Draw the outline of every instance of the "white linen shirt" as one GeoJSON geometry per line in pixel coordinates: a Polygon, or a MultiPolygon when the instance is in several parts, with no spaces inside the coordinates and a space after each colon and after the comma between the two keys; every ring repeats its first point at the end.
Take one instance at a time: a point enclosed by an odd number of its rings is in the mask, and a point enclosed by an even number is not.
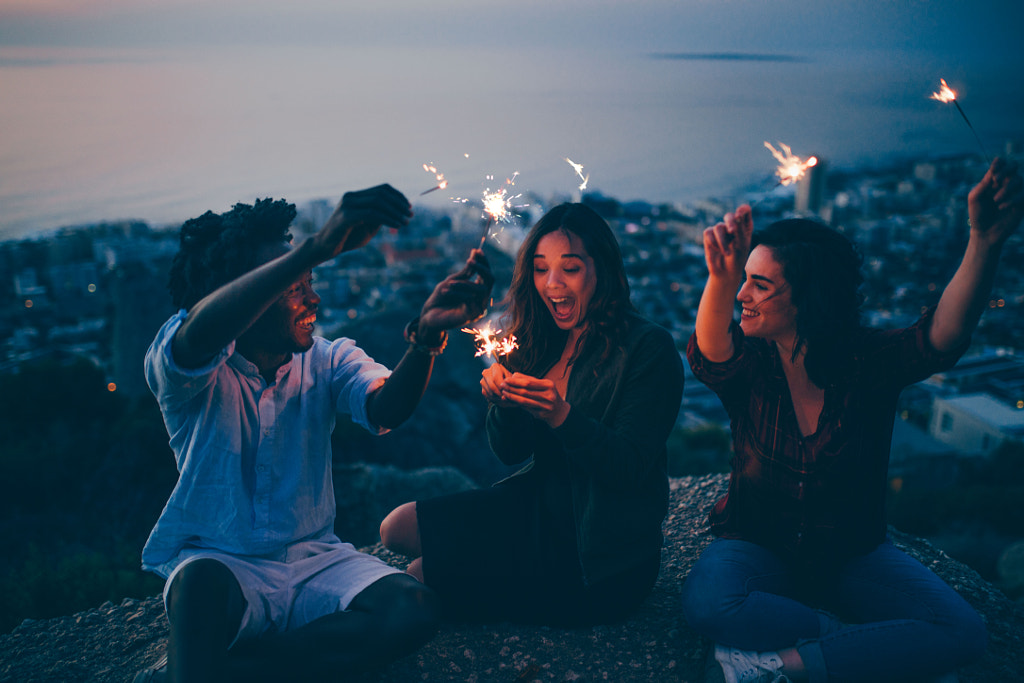
{"type": "Polygon", "coordinates": [[[204,367],[184,370],[173,361],[171,340],[187,314],[183,309],[164,324],[147,352],[145,363],[146,379],[160,406],[180,476],[142,552],[143,568],[164,570],[185,546],[213,549],[232,554],[283,558],[289,544],[305,539],[338,540],[333,531],[336,510],[332,478],[331,434],[337,412],[348,414],[354,422],[375,433],[387,432],[370,424],[366,412],[367,396],[382,384],[391,372],[371,358],[350,339],[342,338],[332,342],[317,336],[311,349],[297,354],[277,371],[275,381],[268,386],[255,365],[234,351],[234,341],[204,367]]]}

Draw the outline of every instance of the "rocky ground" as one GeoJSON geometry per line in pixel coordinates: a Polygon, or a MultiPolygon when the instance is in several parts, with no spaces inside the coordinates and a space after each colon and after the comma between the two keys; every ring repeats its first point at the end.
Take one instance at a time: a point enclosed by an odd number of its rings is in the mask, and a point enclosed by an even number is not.
{"type": "MultiPolygon", "coordinates": [[[[653,594],[635,615],[620,624],[571,630],[496,624],[447,624],[429,645],[379,672],[361,677],[359,683],[408,683],[412,681],[444,681],[529,683],[535,681],[657,681],[661,683],[701,681],[706,643],[682,622],[677,609],[680,583],[710,537],[705,520],[707,509],[724,490],[724,476],[673,478],[670,510],[665,524],[666,544],[661,575],[653,594]]],[[[126,600],[119,605],[107,604],[75,615],[43,621],[26,621],[9,634],[0,636],[0,681],[16,683],[40,681],[131,681],[137,671],[158,659],[166,647],[167,624],[159,597],[142,600],[126,600]]],[[[1011,601],[975,573],[926,542],[893,531],[895,541],[958,590],[987,620],[990,638],[988,652],[979,663],[958,673],[961,683],[1024,681],[1024,607],[1011,601]]],[[[404,562],[377,545],[369,550],[400,566],[404,562]]]]}

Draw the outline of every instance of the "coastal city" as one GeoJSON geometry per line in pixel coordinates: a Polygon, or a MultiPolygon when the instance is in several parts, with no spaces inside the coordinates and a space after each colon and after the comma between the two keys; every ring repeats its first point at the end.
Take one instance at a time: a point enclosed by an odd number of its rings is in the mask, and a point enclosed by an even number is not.
{"type": "MultiPolygon", "coordinates": [[[[123,221],[71,227],[34,239],[0,242],[0,400],[5,402],[0,414],[0,528],[8,551],[0,567],[0,632],[27,618],[53,617],[109,600],[158,594],[161,582],[138,567],[138,553],[178,476],[159,409],[144,380],[143,358],[157,330],[173,312],[167,286],[169,266],[178,247],[178,227],[123,221]]],[[[772,176],[718,197],[674,205],[620,200],[594,191],[547,197],[525,191],[507,204],[505,220],[486,220],[482,202],[454,201],[443,210],[414,204],[415,217],[402,231],[381,230],[369,244],[316,268],[313,285],[320,298],[316,333],[353,338],[376,359],[392,368],[406,348],[400,331],[433,289],[482,242],[496,279],[492,306],[484,323],[500,327],[503,297],[509,285],[515,254],[529,227],[557,202],[582,201],[607,219],[619,239],[635,304],[641,314],[668,329],[683,356],[707,274],[701,234],[742,203],[751,204],[756,228],[787,216],[815,217],[852,237],[863,254],[864,323],[884,329],[908,325],[937,301],[963,254],[968,235],[967,194],[988,166],[981,158],[966,155],[915,159],[859,170],[834,170],[824,158],[796,183],[784,186],[772,176]]],[[[1024,520],[1019,505],[1024,442],[1024,235],[1018,233],[1006,244],[991,296],[967,353],[955,367],[905,389],[900,398],[889,460],[887,512],[892,528],[919,536],[994,583],[1013,600],[1024,600],[1024,571],[1018,561],[1024,520]]],[[[487,358],[475,358],[472,336],[454,332],[415,414],[398,429],[376,437],[340,419],[332,436],[340,534],[358,544],[375,544],[381,516],[410,495],[409,486],[472,486],[487,486],[513,472],[489,452],[478,378],[487,358]]],[[[718,398],[691,374],[687,372],[676,428],[667,440],[667,473],[678,481],[730,470],[730,422],[718,398]]],[[[336,198],[301,203],[291,229],[295,241],[315,232],[332,213],[336,198]]],[[[1004,156],[1020,159],[1020,148],[1009,145],[1004,156]]]]}
{"type": "MultiPolygon", "coordinates": [[[[366,247],[317,268],[315,287],[321,297],[318,332],[330,337],[347,322],[424,299],[434,284],[455,268],[486,231],[486,248],[499,275],[494,299],[499,302],[525,229],[553,204],[574,199],[589,204],[610,222],[620,239],[635,304],[642,314],[669,329],[684,353],[706,274],[701,241],[702,232],[741,202],[752,203],[756,226],[789,215],[814,216],[844,232],[858,244],[864,257],[866,324],[878,327],[906,326],[937,300],[962,255],[968,232],[966,194],[986,168],[975,155],[909,160],[880,169],[830,171],[824,159],[791,188],[752,187],[731,196],[684,204],[625,202],[593,192],[574,197],[518,196],[505,221],[484,223],[480,206],[470,202],[453,203],[448,211],[418,207],[411,227],[400,232],[384,230],[366,247]]],[[[0,313],[0,373],[15,373],[22,364],[34,361],[84,359],[102,369],[111,390],[137,396],[146,392],[141,368],[146,346],[170,312],[165,275],[177,246],[177,229],[155,229],[142,222],[122,222],[64,229],[45,239],[0,242],[0,286],[4,291],[0,313]]],[[[1024,270],[1024,239],[1018,234],[1007,245],[993,293],[967,356],[953,369],[906,390],[895,434],[891,475],[897,481],[919,469],[933,477],[955,471],[955,460],[992,454],[1004,441],[1024,439],[1024,270]]],[[[684,430],[729,426],[718,399],[690,377],[677,425],[684,430]]],[[[292,232],[296,239],[312,232],[329,216],[334,202],[324,199],[302,204],[292,232]]],[[[1008,143],[1006,152],[1012,156],[1020,150],[1008,143]]]]}

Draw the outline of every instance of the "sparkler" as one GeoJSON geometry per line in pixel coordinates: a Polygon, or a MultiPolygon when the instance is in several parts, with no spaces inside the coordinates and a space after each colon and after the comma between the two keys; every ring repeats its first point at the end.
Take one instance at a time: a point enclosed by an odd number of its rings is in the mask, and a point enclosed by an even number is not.
{"type": "Polygon", "coordinates": [[[491,356],[496,360],[501,356],[507,355],[518,347],[516,338],[513,334],[503,338],[497,338],[501,331],[500,329],[492,330],[489,322],[482,328],[462,328],[462,331],[474,335],[477,346],[477,350],[474,357],[485,356],[491,356]]]}
{"type": "Polygon", "coordinates": [[[973,134],[984,157],[990,158],[981,140],[973,126],[968,119],[956,98],[956,92],[950,88],[944,79],[940,78],[941,86],[939,92],[933,92],[930,98],[943,103],[948,103],[952,102],[973,134]]]}
{"type": "Polygon", "coordinates": [[[420,196],[422,196],[440,189],[443,189],[447,187],[447,181],[444,177],[443,173],[439,172],[435,166],[426,164],[423,164],[423,169],[426,171],[435,175],[435,179],[438,181],[437,185],[420,193],[420,196]]]}
{"type": "MultiPolygon", "coordinates": [[[[776,149],[766,140],[763,145],[769,150],[779,163],[775,175],[779,178],[772,189],[785,185],[789,185],[797,182],[803,178],[809,168],[813,167],[818,163],[818,159],[812,155],[806,161],[793,154],[791,148],[785,143],[777,142],[782,151],[776,149]]],[[[770,191],[764,194],[750,205],[753,209],[770,195],[770,191]]]]}
{"type": "MultiPolygon", "coordinates": [[[[519,172],[515,171],[511,177],[506,179],[505,184],[497,190],[493,191],[489,188],[485,189],[483,196],[484,224],[480,242],[481,249],[488,235],[492,224],[510,221],[510,210],[512,206],[512,201],[519,198],[522,194],[509,195],[509,188],[513,187],[519,172]]],[[[494,176],[488,176],[489,181],[494,176]]]]}
{"type": "Polygon", "coordinates": [[[787,145],[780,142],[778,143],[782,151],[777,150],[765,140],[764,145],[780,163],[775,173],[779,179],[776,185],[789,185],[798,181],[805,175],[808,169],[816,165],[818,161],[816,157],[812,156],[805,161],[801,160],[798,156],[792,154],[791,148],[787,145]]]}
{"type": "Polygon", "coordinates": [[[566,157],[565,160],[571,166],[582,181],[578,188],[581,192],[586,189],[589,179],[589,173],[585,177],[582,171],[583,165],[574,162],[570,159],[566,157]]]}

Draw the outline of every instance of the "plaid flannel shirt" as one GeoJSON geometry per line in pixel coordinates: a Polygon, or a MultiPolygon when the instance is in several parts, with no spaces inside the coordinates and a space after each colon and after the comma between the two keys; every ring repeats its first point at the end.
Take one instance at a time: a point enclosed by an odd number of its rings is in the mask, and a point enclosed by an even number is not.
{"type": "Polygon", "coordinates": [[[833,562],[869,551],[886,537],[885,503],[888,461],[898,395],[904,387],[954,365],[970,343],[944,355],[932,348],[926,336],[934,310],[928,310],[917,322],[908,328],[884,331],[865,329],[861,335],[848,373],[825,389],[824,403],[816,432],[806,437],[800,432],[780,358],[773,342],[744,336],[738,325],[733,325],[734,358],[718,364],[703,357],[692,335],[686,354],[695,376],[719,396],[730,417],[734,451],[728,491],[710,510],[711,529],[716,535],[759,543],[799,562],[833,562]]]}

